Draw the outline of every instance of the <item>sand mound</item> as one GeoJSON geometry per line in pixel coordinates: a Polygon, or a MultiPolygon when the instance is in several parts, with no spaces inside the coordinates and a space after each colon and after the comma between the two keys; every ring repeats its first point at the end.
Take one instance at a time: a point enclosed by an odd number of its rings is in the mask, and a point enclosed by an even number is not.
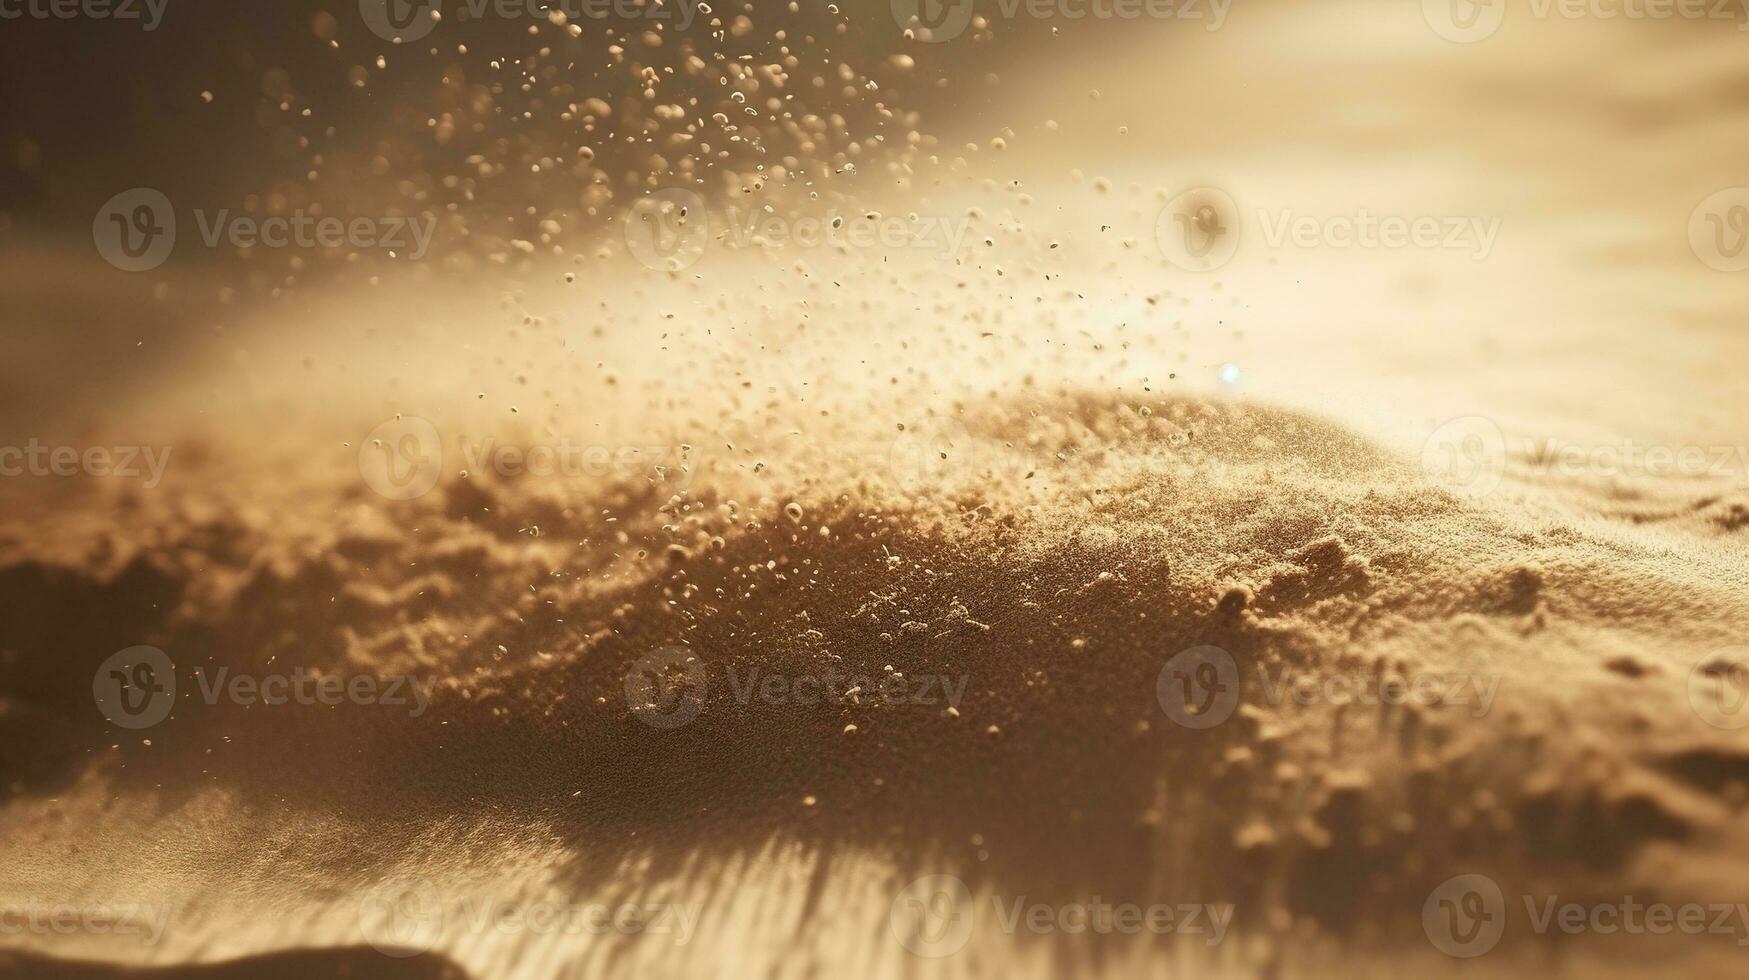
{"type": "MultiPolygon", "coordinates": [[[[6,771],[23,840],[68,841],[61,820],[127,799],[125,823],[159,830],[230,818],[277,839],[292,819],[372,827],[343,857],[283,852],[278,887],[310,875],[309,906],[336,943],[356,942],[355,893],[313,883],[337,872],[361,889],[410,868],[436,875],[497,853],[491,824],[536,828],[528,860],[571,894],[688,892],[710,907],[742,901],[774,847],[801,847],[818,865],[876,860],[883,876],[948,872],[992,893],[1233,903],[1248,968],[1282,969],[1284,951],[1368,936],[1419,949],[1419,900],[1447,876],[1484,871],[1504,881],[1625,875],[1651,841],[1704,841],[1734,806],[1749,755],[1664,732],[1654,720],[1678,711],[1689,666],[1722,637],[1672,622],[1723,623],[1742,613],[1742,597],[1580,525],[1513,520],[1431,489],[1417,466],[1314,417],[1232,401],[1160,398],[1145,404],[1073,393],[990,404],[858,451],[892,461],[849,484],[814,475],[802,444],[752,470],[703,463],[679,494],[666,470],[582,482],[469,476],[409,502],[366,501],[355,484],[309,486],[307,494],[355,503],[335,525],[287,525],[214,502],[131,540],[105,536],[82,563],[13,558],[1,571],[8,726],[56,733],[64,755],[14,754],[6,771]],[[430,701],[396,711],[377,703],[298,712],[205,699],[200,681],[221,669],[250,674],[412,675],[430,701]],[[90,707],[91,673],[112,652],[142,642],[168,652],[179,676],[175,711],[145,739],[117,735],[90,707]],[[1238,693],[1221,720],[1174,712],[1176,696],[1184,650],[1223,650],[1238,693]],[[43,808],[43,792],[71,793],[64,806],[43,808]],[[1394,683],[1429,696],[1391,699],[1394,683]]],[[[223,848],[195,848],[153,886],[175,895],[227,866],[223,848]]],[[[807,902],[796,927],[864,935],[856,922],[807,902]]],[[[708,959],[733,937],[728,927],[679,953],[708,959]]],[[[486,953],[450,935],[436,945],[463,963],[486,953]]]]}

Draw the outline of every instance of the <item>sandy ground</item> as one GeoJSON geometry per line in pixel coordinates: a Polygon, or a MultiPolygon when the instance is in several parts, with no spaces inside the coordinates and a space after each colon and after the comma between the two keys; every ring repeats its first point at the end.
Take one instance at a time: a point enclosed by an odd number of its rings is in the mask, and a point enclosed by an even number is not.
{"type": "MultiPolygon", "coordinates": [[[[475,976],[908,975],[1062,976],[1737,975],[1742,957],[1749,743],[1734,722],[1749,598],[1745,283],[1698,258],[1687,233],[1697,203],[1742,181],[1744,35],[1729,26],[1514,19],[1483,45],[1441,40],[1414,5],[1236,8],[1218,33],[1107,33],[1097,46],[1036,37],[986,93],[994,108],[941,119],[942,147],[979,146],[863,194],[867,207],[965,226],[964,248],[735,248],[714,239],[683,272],[645,268],[613,226],[580,259],[539,259],[529,274],[448,275],[436,264],[226,310],[215,328],[196,273],[129,279],[74,253],[24,247],[0,286],[18,300],[25,355],[3,369],[22,432],[52,443],[170,447],[162,480],[58,478],[0,480],[0,653],[6,774],[0,907],[157,915],[151,939],[90,927],[10,930],[16,954],[161,968],[322,949],[320,962],[248,961],[227,975],[475,976]],[[1487,247],[1371,249],[1271,243],[1280,215],[1351,216],[1360,211],[1496,227],[1487,247]],[[414,678],[417,705],[243,706],[199,686],[217,671],[414,678]],[[145,731],[120,730],[92,708],[92,674],[112,653],[145,643],[172,657],[179,686],[169,718],[145,731]],[[1185,272],[1162,257],[1161,207],[1198,185],[1224,190],[1243,226],[1238,253],[1216,272],[1185,272]],[[1665,935],[1533,927],[1547,903],[1704,905],[1720,928],[1665,935]],[[1198,907],[1199,926],[1130,936],[1004,923],[1019,904],[1198,907]],[[573,473],[479,464],[487,444],[600,450],[573,473]],[[650,928],[566,928],[577,909],[629,905],[650,928]],[[1400,681],[1441,703],[1337,703],[1400,681]],[[1486,876],[1500,903],[1460,923],[1472,875],[1486,876]],[[678,676],[679,686],[647,701],[628,679],[678,676]]],[[[20,976],[60,976],[47,960],[1,960],[20,976]]]]}

